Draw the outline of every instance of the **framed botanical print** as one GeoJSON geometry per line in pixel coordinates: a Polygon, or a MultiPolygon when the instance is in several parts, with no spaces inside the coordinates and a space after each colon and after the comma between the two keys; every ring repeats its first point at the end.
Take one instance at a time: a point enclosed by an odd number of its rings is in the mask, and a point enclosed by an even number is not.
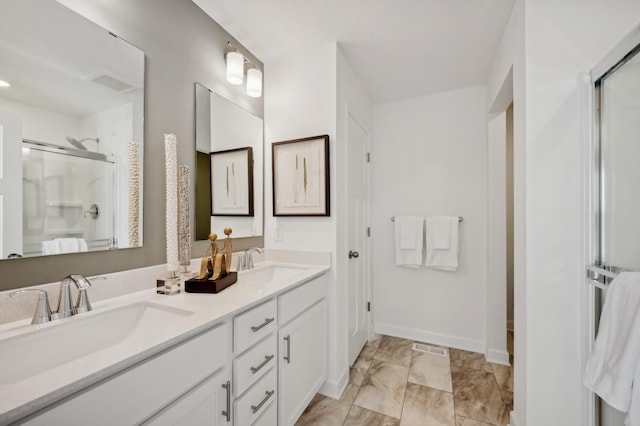
{"type": "Polygon", "coordinates": [[[211,198],[212,202],[211,211],[212,216],[254,216],[253,183],[253,156],[251,147],[240,148],[210,153],[211,163],[211,198]]]}
{"type": "Polygon", "coordinates": [[[273,216],[330,216],[329,169],[329,135],[323,135],[305,138],[272,143],[273,197],[273,216]]]}

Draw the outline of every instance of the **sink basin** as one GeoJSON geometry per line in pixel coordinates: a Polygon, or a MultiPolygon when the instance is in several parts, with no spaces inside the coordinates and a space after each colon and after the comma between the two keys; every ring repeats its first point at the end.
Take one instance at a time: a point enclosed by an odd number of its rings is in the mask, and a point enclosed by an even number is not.
{"type": "Polygon", "coordinates": [[[45,328],[5,339],[0,341],[0,354],[4,367],[0,371],[0,384],[6,385],[24,380],[61,365],[117,344],[125,340],[156,330],[160,324],[186,317],[194,312],[151,303],[138,303],[102,312],[92,312],[72,317],[50,325],[45,328]]]}
{"type": "Polygon", "coordinates": [[[265,266],[259,267],[246,271],[240,272],[238,279],[241,280],[247,280],[265,282],[274,282],[286,279],[308,269],[304,267],[300,267],[277,265],[267,265],[265,266]]]}

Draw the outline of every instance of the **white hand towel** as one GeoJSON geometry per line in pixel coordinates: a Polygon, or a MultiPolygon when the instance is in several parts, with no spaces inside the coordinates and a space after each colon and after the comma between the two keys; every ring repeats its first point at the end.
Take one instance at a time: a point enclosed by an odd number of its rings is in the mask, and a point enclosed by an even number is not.
{"type": "Polygon", "coordinates": [[[415,216],[403,216],[396,218],[395,224],[396,230],[400,235],[400,249],[407,250],[415,250],[418,244],[418,239],[422,244],[422,222],[425,220],[421,217],[415,216]],[[420,223],[420,231],[418,227],[420,223]]]}
{"type": "Polygon", "coordinates": [[[55,240],[49,240],[47,241],[42,241],[41,244],[41,251],[43,255],[58,254],[57,243],[55,240]]]}
{"type": "Polygon", "coordinates": [[[451,232],[450,227],[450,216],[436,216],[430,218],[430,222],[432,226],[432,231],[428,231],[433,233],[433,248],[439,250],[448,250],[450,247],[451,232]]]}
{"type": "Polygon", "coordinates": [[[640,424],[640,372],[638,368],[640,360],[640,273],[621,273],[610,285],[607,291],[597,336],[587,362],[584,375],[584,384],[615,409],[628,413],[624,424],[636,426],[640,424]]]}
{"type": "Polygon", "coordinates": [[[400,216],[395,218],[395,255],[396,265],[412,268],[419,268],[422,263],[422,258],[424,241],[423,237],[424,231],[424,220],[422,217],[408,216],[400,216]],[[412,248],[404,248],[406,247],[414,247],[412,248]]]}
{"type": "Polygon", "coordinates": [[[55,240],[57,244],[58,249],[58,253],[72,253],[80,251],[79,248],[79,243],[77,238],[59,238],[55,240]]]}
{"type": "Polygon", "coordinates": [[[456,271],[458,267],[459,247],[459,224],[458,217],[454,216],[446,216],[446,220],[441,217],[430,217],[426,219],[426,254],[425,267],[436,269],[447,271],[456,271]],[[447,233],[449,238],[448,249],[440,249],[436,247],[447,246],[441,241],[438,246],[436,243],[437,238],[442,239],[447,233]]]}
{"type": "Polygon", "coordinates": [[[78,251],[83,252],[89,251],[88,250],[88,246],[85,239],[81,238],[79,238],[78,241],[78,251]]]}

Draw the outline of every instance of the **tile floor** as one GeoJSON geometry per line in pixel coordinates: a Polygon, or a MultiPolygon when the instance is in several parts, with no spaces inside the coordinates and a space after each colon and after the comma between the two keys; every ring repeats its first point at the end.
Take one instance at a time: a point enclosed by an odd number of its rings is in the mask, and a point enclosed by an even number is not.
{"type": "MultiPolygon", "coordinates": [[[[340,400],[336,400],[317,394],[296,424],[300,426],[313,425],[331,426],[348,425],[411,426],[471,426],[508,425],[513,403],[513,367],[487,363],[483,355],[456,349],[448,349],[448,353],[444,356],[412,350],[413,341],[387,336],[377,336],[365,346],[351,369],[349,383],[340,400]]],[[[513,335],[508,333],[508,352],[513,353],[513,335]]]]}

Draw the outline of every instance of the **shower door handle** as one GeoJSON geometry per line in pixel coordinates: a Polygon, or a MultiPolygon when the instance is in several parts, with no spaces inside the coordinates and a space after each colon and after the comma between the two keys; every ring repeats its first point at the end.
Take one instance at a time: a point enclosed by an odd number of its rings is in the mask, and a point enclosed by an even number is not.
{"type": "Polygon", "coordinates": [[[349,257],[349,259],[356,258],[360,257],[359,256],[359,252],[357,251],[350,250],[348,255],[349,257]]]}

